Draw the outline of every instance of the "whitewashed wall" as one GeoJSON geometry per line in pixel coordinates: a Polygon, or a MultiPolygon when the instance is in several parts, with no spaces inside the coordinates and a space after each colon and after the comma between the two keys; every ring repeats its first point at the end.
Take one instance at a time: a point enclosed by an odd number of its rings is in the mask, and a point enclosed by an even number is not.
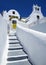
{"type": "Polygon", "coordinates": [[[6,19],[5,21],[1,15],[0,16],[0,65],[1,63],[1,62],[4,50],[6,44],[7,34],[7,24],[6,19]]]}
{"type": "Polygon", "coordinates": [[[39,31],[46,33],[46,19],[43,23],[39,23],[31,27],[30,28],[34,30],[39,31]]]}
{"type": "Polygon", "coordinates": [[[20,39],[21,43],[28,54],[29,57],[31,62],[35,65],[46,65],[46,32],[45,34],[43,33],[38,32],[30,29],[25,28],[21,26],[17,26],[17,29],[16,30],[18,38],[20,39]]]}

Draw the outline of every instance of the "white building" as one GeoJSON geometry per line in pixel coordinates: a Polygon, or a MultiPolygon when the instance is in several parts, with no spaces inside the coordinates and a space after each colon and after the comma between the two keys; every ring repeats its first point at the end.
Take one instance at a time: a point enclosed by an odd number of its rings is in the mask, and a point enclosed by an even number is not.
{"type": "MultiPolygon", "coordinates": [[[[3,18],[4,18],[9,21],[10,21],[10,17],[12,21],[12,19],[19,21],[19,23],[26,27],[29,27],[30,29],[30,27],[35,25],[36,24],[40,22],[38,21],[44,18],[44,17],[41,11],[41,7],[40,7],[37,5],[33,5],[33,10],[31,14],[26,18],[24,18],[22,17],[21,19],[20,15],[16,10],[12,9],[7,12],[8,11],[4,11],[3,18]],[[21,24],[21,22],[22,22],[22,23],[21,24]],[[23,23],[24,23],[24,24],[23,25],[23,23]]],[[[12,23],[11,21],[10,23],[12,23]]]]}
{"type": "Polygon", "coordinates": [[[9,20],[11,16],[14,16],[18,18],[19,19],[20,19],[20,15],[19,14],[16,10],[12,9],[8,11],[9,12],[5,11],[3,13],[3,15],[4,19],[9,20]]]}
{"type": "Polygon", "coordinates": [[[27,21],[28,19],[27,24],[30,25],[34,23],[35,25],[34,21],[35,22],[43,18],[44,17],[41,11],[41,7],[40,7],[37,5],[33,5],[33,10],[31,14],[30,14],[28,18],[27,16],[27,21]]]}

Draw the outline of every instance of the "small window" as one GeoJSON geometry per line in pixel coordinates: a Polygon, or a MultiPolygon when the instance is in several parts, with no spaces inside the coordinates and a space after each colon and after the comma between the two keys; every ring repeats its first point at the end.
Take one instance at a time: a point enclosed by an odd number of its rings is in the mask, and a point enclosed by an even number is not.
{"type": "Polygon", "coordinates": [[[13,11],[13,14],[15,14],[15,11],[13,11]]]}
{"type": "Polygon", "coordinates": [[[40,19],[39,15],[37,15],[37,19],[40,19]]]}
{"type": "Polygon", "coordinates": [[[14,19],[12,22],[12,24],[16,24],[17,23],[14,19]]]}
{"type": "Polygon", "coordinates": [[[36,7],[35,10],[39,11],[39,8],[36,7]]]}
{"type": "Polygon", "coordinates": [[[36,9],[39,11],[39,8],[36,9]]]}

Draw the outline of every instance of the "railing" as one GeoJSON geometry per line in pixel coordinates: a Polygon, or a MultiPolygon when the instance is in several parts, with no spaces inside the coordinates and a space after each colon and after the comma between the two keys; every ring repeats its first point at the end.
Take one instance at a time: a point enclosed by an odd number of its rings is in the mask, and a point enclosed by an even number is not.
{"type": "Polygon", "coordinates": [[[25,50],[28,54],[30,61],[35,65],[46,65],[46,33],[39,32],[31,29],[25,28],[18,24],[17,27],[16,32],[18,37],[21,42],[21,43],[23,46],[25,50]]]}

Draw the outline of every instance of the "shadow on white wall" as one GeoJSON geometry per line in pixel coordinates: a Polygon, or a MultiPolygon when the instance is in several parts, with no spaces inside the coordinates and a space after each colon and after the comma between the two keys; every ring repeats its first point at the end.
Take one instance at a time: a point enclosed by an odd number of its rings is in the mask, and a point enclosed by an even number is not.
{"type": "Polygon", "coordinates": [[[35,65],[46,65],[46,33],[44,33],[32,30],[33,29],[28,29],[18,25],[16,31],[17,31],[17,35],[19,39],[21,42],[21,43],[23,46],[26,52],[27,52],[31,62],[35,65]]]}

